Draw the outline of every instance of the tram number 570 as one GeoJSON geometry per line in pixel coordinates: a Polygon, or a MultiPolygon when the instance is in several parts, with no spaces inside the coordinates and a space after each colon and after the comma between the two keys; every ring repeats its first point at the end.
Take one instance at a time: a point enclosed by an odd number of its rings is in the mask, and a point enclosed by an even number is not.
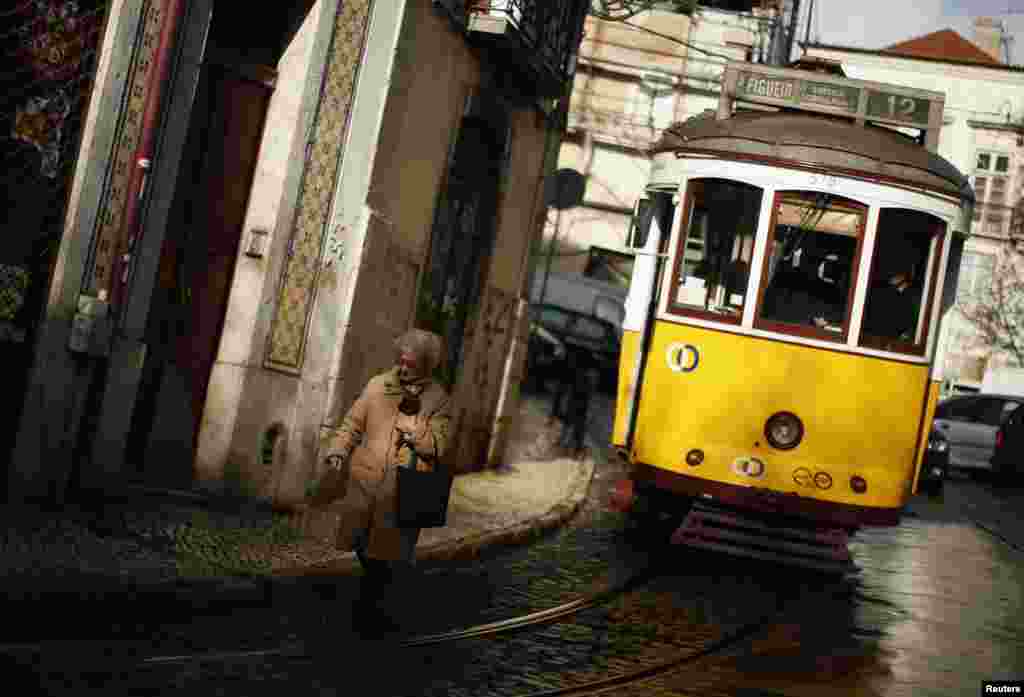
{"type": "Polygon", "coordinates": [[[669,345],[666,354],[667,362],[669,369],[675,372],[689,373],[695,371],[699,365],[700,361],[700,357],[699,350],[691,344],[679,343],[673,343],[669,345]]]}

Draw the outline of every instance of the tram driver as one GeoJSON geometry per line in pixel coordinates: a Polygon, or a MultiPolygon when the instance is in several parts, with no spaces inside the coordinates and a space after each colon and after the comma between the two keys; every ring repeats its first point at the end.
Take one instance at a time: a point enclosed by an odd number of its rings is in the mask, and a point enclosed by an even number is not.
{"type": "Polygon", "coordinates": [[[900,270],[890,274],[882,282],[870,290],[864,320],[864,332],[870,336],[907,341],[914,341],[921,297],[920,288],[914,282],[913,271],[900,270]]]}

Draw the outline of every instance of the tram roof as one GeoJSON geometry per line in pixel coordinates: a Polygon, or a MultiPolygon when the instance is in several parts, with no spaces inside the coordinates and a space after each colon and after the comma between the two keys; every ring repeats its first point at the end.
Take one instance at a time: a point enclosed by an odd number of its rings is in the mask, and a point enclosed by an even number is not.
{"type": "Polygon", "coordinates": [[[904,134],[884,127],[856,124],[847,120],[825,116],[786,112],[739,112],[725,119],[716,119],[714,111],[709,111],[669,127],[651,150],[652,155],[661,152],[717,154],[734,159],[757,159],[781,164],[790,163],[825,168],[838,174],[853,173],[924,187],[972,201],[975,197],[968,179],[950,162],[920,145],[904,134]]]}

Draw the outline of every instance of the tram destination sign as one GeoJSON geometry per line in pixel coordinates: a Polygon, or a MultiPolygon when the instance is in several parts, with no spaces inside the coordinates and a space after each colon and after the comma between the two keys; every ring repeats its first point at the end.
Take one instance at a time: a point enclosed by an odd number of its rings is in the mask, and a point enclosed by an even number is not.
{"type": "Polygon", "coordinates": [[[780,68],[742,63],[730,63],[726,73],[726,85],[731,85],[732,97],[749,102],[769,104],[813,112],[846,115],[856,118],[933,130],[940,124],[931,122],[937,117],[941,118],[941,106],[937,113],[933,113],[933,105],[944,102],[943,94],[879,83],[855,80],[801,70],[780,68]]]}
{"type": "Polygon", "coordinates": [[[794,106],[811,104],[849,113],[853,115],[857,113],[860,92],[858,88],[798,78],[776,78],[745,71],[739,73],[736,86],[736,97],[751,99],[764,98],[792,103],[794,106]]]}

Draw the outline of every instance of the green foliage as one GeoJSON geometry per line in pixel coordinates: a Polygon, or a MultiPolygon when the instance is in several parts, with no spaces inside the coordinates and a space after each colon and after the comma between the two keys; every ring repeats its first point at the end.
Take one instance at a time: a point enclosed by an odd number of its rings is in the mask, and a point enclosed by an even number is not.
{"type": "Polygon", "coordinates": [[[191,577],[201,577],[231,575],[267,575],[271,570],[270,558],[257,554],[258,549],[293,544],[302,539],[302,533],[291,526],[285,516],[276,515],[270,525],[262,527],[249,526],[229,527],[215,525],[207,514],[200,512],[193,515],[190,525],[181,527],[175,534],[175,548],[179,573],[191,577]]]}

